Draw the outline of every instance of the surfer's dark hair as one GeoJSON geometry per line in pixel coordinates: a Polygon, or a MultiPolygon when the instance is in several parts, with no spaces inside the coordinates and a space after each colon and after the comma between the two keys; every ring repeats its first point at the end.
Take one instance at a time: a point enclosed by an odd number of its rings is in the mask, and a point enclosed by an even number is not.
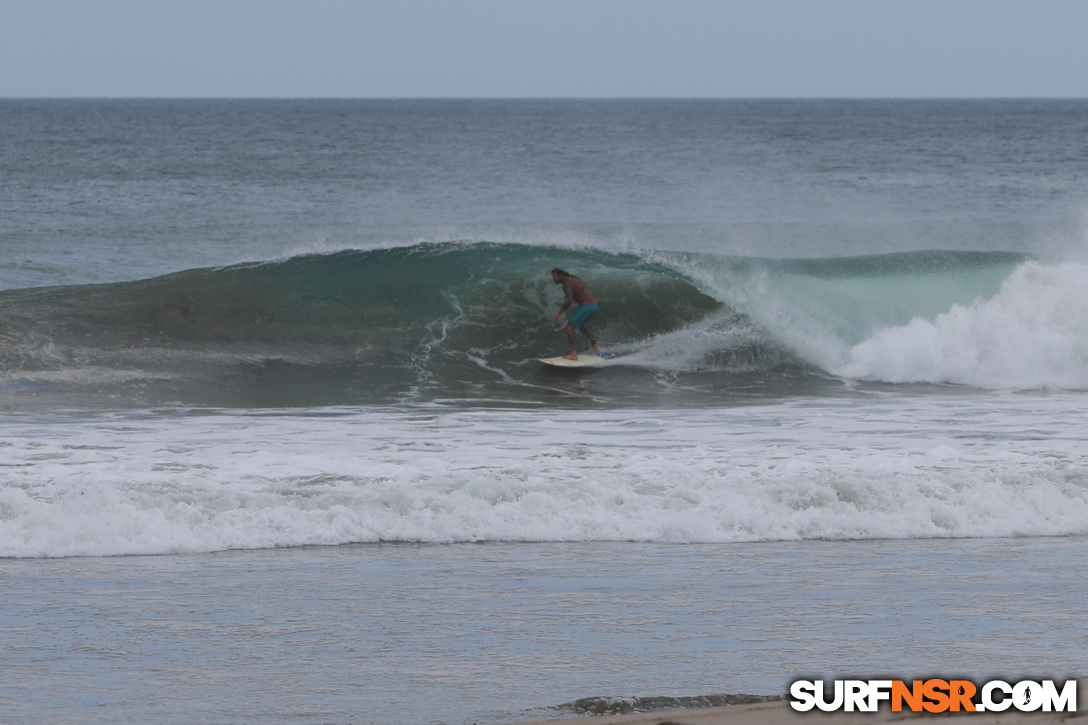
{"type": "Polygon", "coordinates": [[[554,267],[551,271],[552,274],[557,274],[561,276],[570,276],[568,272],[563,269],[559,267],[554,267]]]}

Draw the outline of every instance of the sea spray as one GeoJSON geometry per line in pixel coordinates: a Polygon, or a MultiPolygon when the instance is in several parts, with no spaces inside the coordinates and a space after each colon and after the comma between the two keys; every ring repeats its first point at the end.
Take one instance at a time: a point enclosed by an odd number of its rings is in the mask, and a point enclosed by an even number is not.
{"type": "Polygon", "coordinates": [[[905,325],[884,329],[851,349],[848,362],[834,371],[844,376],[895,382],[947,382],[987,388],[1035,388],[1088,389],[1088,265],[1071,263],[1052,265],[1028,262],[1016,269],[993,297],[977,299],[968,304],[959,304],[931,319],[916,317],[905,325]]]}

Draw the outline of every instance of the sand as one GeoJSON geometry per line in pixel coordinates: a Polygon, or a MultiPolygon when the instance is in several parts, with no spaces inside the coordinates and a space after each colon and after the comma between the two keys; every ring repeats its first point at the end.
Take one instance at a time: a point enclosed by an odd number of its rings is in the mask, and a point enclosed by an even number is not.
{"type": "Polygon", "coordinates": [[[927,723],[952,718],[967,725],[983,725],[1013,723],[1053,723],[1067,721],[1088,723],[1088,679],[1078,679],[1077,713],[1056,713],[1007,711],[1003,713],[953,713],[931,714],[895,713],[883,708],[877,713],[851,713],[795,712],[786,701],[715,707],[561,719],[518,723],[515,725],[794,725],[805,722],[818,722],[824,725],[856,725],[860,723],[889,722],[924,719],[927,723]]]}

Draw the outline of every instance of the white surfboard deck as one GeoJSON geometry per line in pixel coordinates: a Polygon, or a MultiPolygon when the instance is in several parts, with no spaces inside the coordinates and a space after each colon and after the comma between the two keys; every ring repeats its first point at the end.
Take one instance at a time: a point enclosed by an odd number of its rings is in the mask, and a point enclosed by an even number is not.
{"type": "Polygon", "coordinates": [[[562,357],[544,358],[538,358],[539,361],[551,366],[569,368],[577,368],[592,367],[600,365],[606,362],[614,356],[611,355],[603,356],[587,353],[581,353],[577,360],[570,360],[562,357]]]}

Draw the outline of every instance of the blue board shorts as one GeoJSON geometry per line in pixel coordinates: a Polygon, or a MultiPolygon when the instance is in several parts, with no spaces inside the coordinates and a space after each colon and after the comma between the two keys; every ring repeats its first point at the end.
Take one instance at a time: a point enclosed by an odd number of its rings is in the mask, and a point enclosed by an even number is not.
{"type": "Polygon", "coordinates": [[[598,304],[594,303],[581,305],[579,308],[569,320],[569,324],[573,325],[575,328],[579,328],[598,311],[598,304]]]}

